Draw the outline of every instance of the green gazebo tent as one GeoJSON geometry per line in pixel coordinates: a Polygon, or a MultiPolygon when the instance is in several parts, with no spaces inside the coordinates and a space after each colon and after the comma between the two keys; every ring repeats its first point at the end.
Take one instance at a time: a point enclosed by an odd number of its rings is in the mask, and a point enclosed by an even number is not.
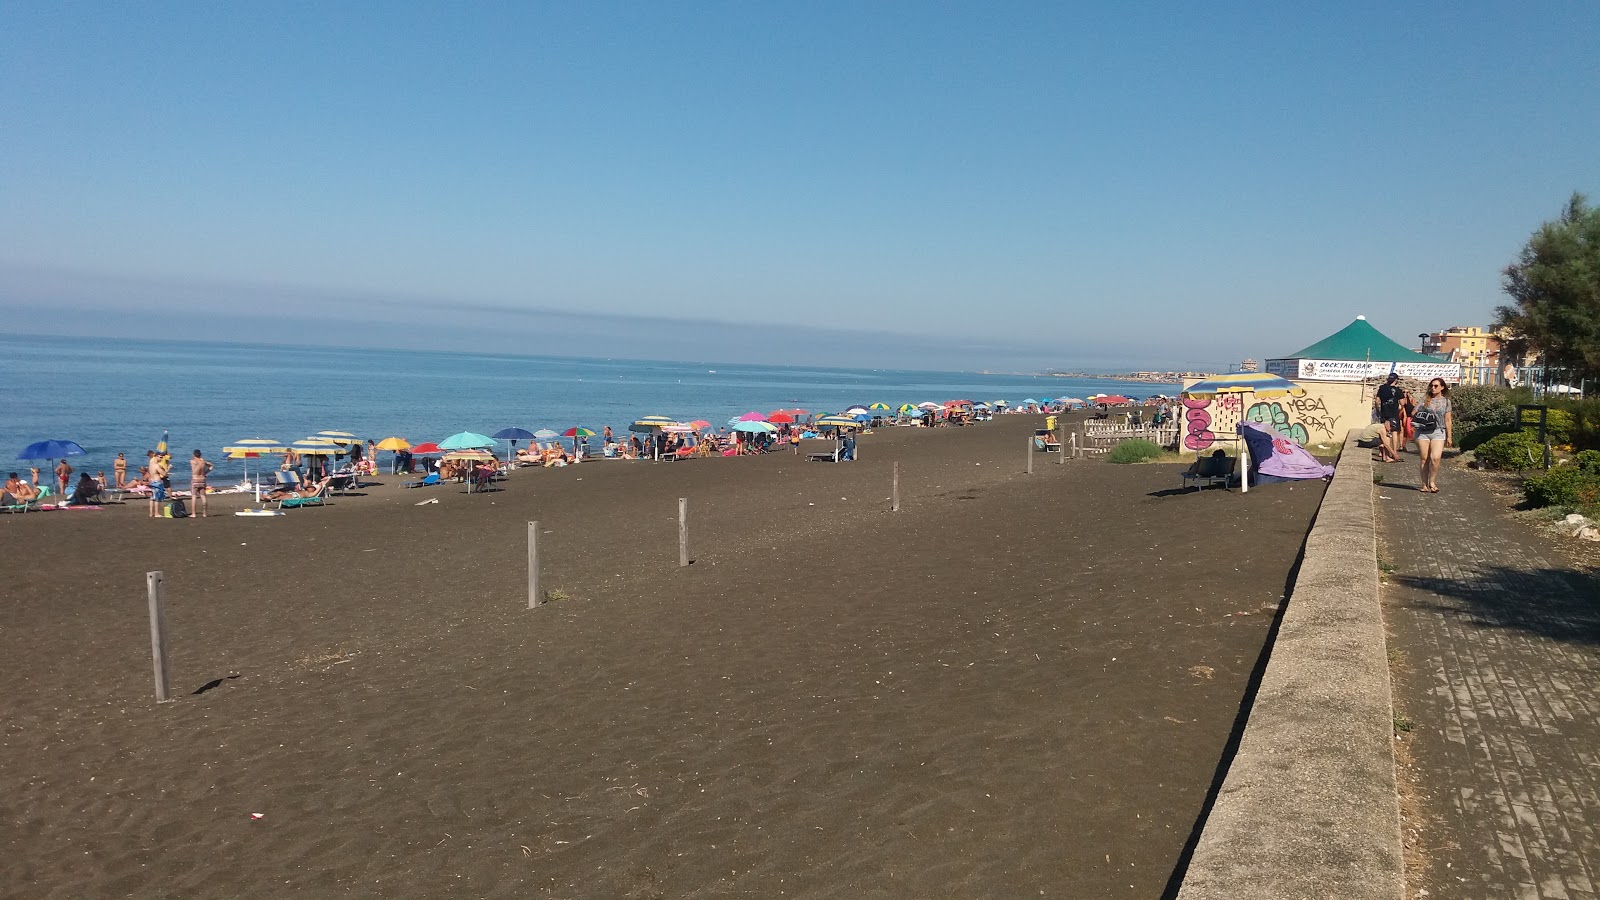
{"type": "Polygon", "coordinates": [[[1361,315],[1347,326],[1294,354],[1266,361],[1266,372],[1293,379],[1332,381],[1359,381],[1396,372],[1404,377],[1423,378],[1441,377],[1453,383],[1460,380],[1460,365],[1445,363],[1399,344],[1376,329],[1361,315]]]}

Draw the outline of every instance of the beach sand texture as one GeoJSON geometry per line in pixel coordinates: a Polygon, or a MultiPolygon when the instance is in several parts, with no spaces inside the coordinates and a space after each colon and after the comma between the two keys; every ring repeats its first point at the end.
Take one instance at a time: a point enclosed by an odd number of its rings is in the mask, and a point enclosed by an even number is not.
{"type": "Polygon", "coordinates": [[[7,896],[936,897],[1154,897],[1161,893],[1199,812],[1320,494],[1321,484],[1161,496],[1178,485],[1178,467],[1037,458],[1033,477],[1022,474],[1024,440],[1040,419],[1018,416],[967,429],[888,429],[862,439],[859,464],[805,463],[790,455],[653,464],[604,462],[513,473],[503,491],[468,497],[456,486],[401,491],[391,476],[364,495],[270,519],[147,520],[142,501],[100,512],[30,514],[0,519],[6,574],[0,633],[5,712],[0,748],[0,841],[7,896]],[[176,702],[153,702],[144,574],[165,571],[176,702]],[[565,598],[526,610],[526,522],[540,520],[545,587],[565,598]],[[677,497],[690,497],[690,567],[677,567],[677,497]],[[889,512],[890,465],[900,460],[903,511],[889,512]]]}

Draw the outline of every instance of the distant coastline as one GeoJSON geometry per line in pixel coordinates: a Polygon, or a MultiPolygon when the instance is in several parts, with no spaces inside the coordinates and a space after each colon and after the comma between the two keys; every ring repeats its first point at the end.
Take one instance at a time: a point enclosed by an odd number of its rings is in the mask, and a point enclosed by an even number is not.
{"type": "MultiPolygon", "coordinates": [[[[1194,379],[1207,377],[1214,373],[1187,371],[1168,371],[1164,372],[1144,371],[1125,373],[1099,373],[1046,371],[1042,372],[1013,373],[1019,375],[1032,377],[1087,378],[1111,381],[1162,384],[1181,384],[1185,378],[1194,379]]],[[[977,374],[986,375],[1009,374],[984,371],[977,374]]]]}

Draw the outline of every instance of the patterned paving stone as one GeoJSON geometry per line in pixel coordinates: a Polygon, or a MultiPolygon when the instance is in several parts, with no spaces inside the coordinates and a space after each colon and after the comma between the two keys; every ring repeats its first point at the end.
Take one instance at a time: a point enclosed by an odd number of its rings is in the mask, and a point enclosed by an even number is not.
{"type": "Polygon", "coordinates": [[[1376,485],[1381,559],[1390,570],[1383,589],[1395,668],[1396,711],[1414,722],[1413,731],[1401,737],[1412,765],[1419,804],[1423,869],[1407,873],[1411,895],[1439,898],[1594,898],[1600,878],[1600,616],[1600,581],[1569,566],[1541,537],[1510,517],[1471,476],[1446,472],[1438,495],[1416,492],[1414,470],[1397,465],[1383,468],[1390,479],[1410,483],[1376,485]]]}

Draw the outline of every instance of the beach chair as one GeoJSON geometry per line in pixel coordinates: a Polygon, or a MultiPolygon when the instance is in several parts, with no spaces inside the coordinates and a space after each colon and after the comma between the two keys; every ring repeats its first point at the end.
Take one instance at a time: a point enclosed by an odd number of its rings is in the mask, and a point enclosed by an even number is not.
{"type": "Polygon", "coordinates": [[[421,480],[404,482],[400,485],[404,488],[416,488],[440,485],[442,481],[438,473],[431,473],[421,480]]]}
{"type": "Polygon", "coordinates": [[[286,497],[278,501],[277,510],[292,509],[310,506],[322,506],[327,505],[328,487],[329,482],[325,481],[319,485],[317,490],[314,494],[307,496],[286,497]]]}
{"type": "Polygon", "coordinates": [[[31,501],[20,501],[8,494],[5,497],[5,502],[0,505],[0,513],[10,514],[15,513],[24,513],[38,510],[37,505],[31,501]]]}
{"type": "Polygon", "coordinates": [[[1235,472],[1237,459],[1233,457],[1218,455],[1199,457],[1194,466],[1182,473],[1182,482],[1186,489],[1193,481],[1197,489],[1206,485],[1214,485],[1221,484],[1226,490],[1235,472]]]}

